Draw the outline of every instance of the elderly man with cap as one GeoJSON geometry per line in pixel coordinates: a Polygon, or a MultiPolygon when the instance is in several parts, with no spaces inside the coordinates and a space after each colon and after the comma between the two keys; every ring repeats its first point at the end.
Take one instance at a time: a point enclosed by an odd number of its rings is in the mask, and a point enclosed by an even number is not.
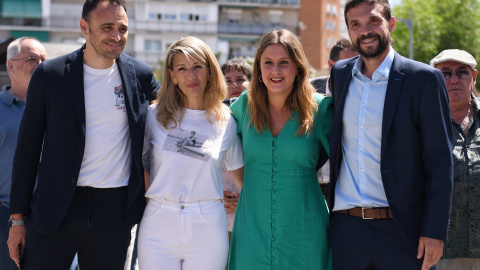
{"type": "Polygon", "coordinates": [[[454,181],[452,204],[450,219],[449,238],[444,247],[444,256],[437,265],[437,270],[469,269],[480,269],[480,101],[474,95],[476,79],[478,72],[475,68],[477,63],[473,56],[466,51],[454,49],[449,49],[442,52],[431,60],[430,64],[438,69],[443,73],[449,96],[453,127],[453,143],[454,181]]]}

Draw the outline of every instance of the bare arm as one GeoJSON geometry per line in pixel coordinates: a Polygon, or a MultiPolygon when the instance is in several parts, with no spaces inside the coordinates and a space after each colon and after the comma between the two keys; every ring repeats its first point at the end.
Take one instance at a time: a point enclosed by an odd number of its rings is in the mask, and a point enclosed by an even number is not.
{"type": "Polygon", "coordinates": [[[144,177],[145,191],[147,191],[149,187],[150,183],[149,177],[150,179],[150,175],[149,171],[145,170],[144,171],[144,177]]]}
{"type": "Polygon", "coordinates": [[[229,172],[230,174],[235,183],[240,190],[241,190],[243,184],[244,172],[244,167],[242,167],[236,170],[230,171],[229,172]]]}

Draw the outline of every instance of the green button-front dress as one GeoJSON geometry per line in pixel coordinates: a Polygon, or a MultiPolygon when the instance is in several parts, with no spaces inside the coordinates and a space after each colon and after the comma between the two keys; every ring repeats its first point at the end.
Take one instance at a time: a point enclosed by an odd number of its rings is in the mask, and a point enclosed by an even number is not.
{"type": "Polygon", "coordinates": [[[327,242],[328,213],[327,206],[320,189],[315,169],[320,148],[324,147],[329,152],[329,140],[333,118],[332,98],[316,95],[315,98],[319,106],[312,133],[305,136],[294,136],[300,124],[293,119],[298,119],[298,114],[295,110],[277,137],[273,137],[267,128],[262,134],[257,133],[254,127],[249,125],[250,118],[247,112],[247,96],[245,91],[230,107],[237,122],[238,134],[243,144],[245,172],[243,185],[235,218],[230,247],[229,270],[258,270],[271,269],[294,270],[298,269],[319,270],[331,270],[331,250],[327,242]]]}

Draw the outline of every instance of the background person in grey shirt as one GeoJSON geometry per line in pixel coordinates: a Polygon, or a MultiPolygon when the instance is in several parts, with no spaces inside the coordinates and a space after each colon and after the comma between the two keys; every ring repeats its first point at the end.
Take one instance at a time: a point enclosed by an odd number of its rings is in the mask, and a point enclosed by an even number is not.
{"type": "Polygon", "coordinates": [[[10,257],[7,242],[9,231],[8,221],[9,217],[9,206],[13,159],[17,143],[17,133],[24,110],[28,86],[32,75],[38,64],[46,59],[46,52],[43,46],[36,38],[30,37],[22,37],[11,42],[7,49],[7,69],[11,81],[11,85],[5,85],[0,93],[0,199],[0,268],[6,270],[17,269],[16,265],[10,257]]]}

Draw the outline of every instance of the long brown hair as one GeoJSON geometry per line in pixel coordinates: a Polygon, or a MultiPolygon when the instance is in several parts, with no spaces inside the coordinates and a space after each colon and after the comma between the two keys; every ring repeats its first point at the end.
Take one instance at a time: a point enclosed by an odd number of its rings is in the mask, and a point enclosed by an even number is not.
{"type": "Polygon", "coordinates": [[[170,124],[173,123],[173,128],[177,126],[178,122],[182,121],[187,98],[177,85],[174,85],[170,75],[170,70],[173,70],[173,62],[175,54],[184,53],[187,57],[192,58],[206,66],[209,70],[210,78],[206,86],[203,97],[206,110],[209,117],[209,121],[218,125],[222,125],[227,118],[228,114],[228,108],[222,102],[227,96],[226,84],[215,56],[209,47],[201,40],[195,37],[188,36],[181,39],[171,45],[166,54],[163,69],[163,81],[155,102],[158,110],[156,116],[157,121],[163,126],[168,129],[170,124]],[[212,122],[211,116],[216,120],[212,122]]]}
{"type": "Polygon", "coordinates": [[[258,47],[254,62],[253,76],[250,85],[251,89],[248,93],[248,110],[251,116],[250,124],[254,126],[257,132],[262,132],[266,125],[271,131],[272,126],[271,119],[268,109],[268,99],[267,88],[265,84],[258,79],[261,75],[260,60],[263,53],[268,46],[278,44],[282,45],[297,68],[298,74],[291,93],[287,98],[285,104],[286,108],[297,111],[299,115],[299,119],[294,119],[300,122],[300,126],[295,135],[304,135],[310,132],[314,121],[314,114],[317,110],[317,104],[313,96],[315,92],[315,90],[308,80],[308,71],[309,65],[301,44],[296,36],[288,30],[283,29],[281,30],[274,30],[265,34],[262,38],[258,47]]]}

